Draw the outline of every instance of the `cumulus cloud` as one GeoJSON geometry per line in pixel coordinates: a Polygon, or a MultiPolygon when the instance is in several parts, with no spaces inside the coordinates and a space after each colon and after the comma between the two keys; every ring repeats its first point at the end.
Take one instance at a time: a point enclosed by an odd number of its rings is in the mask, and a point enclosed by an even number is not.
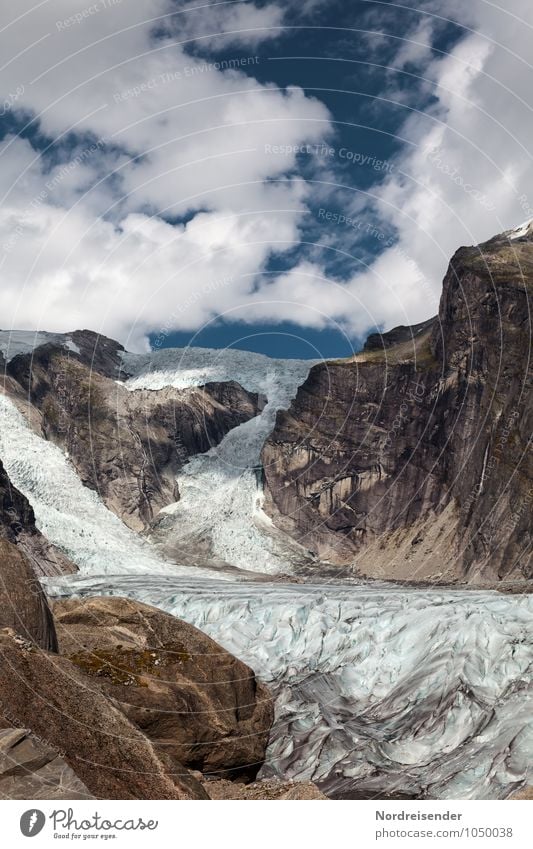
{"type": "MultiPolygon", "coordinates": [[[[376,232],[384,234],[380,255],[371,266],[340,281],[330,281],[331,312],[349,331],[360,332],[375,324],[388,329],[396,324],[420,321],[436,313],[443,277],[450,257],[460,245],[476,244],[533,217],[533,167],[530,140],[533,134],[532,75],[530,56],[533,14],[529,0],[513,0],[505,9],[477,0],[468,4],[431,1],[422,6],[418,30],[428,32],[451,17],[464,24],[464,35],[448,55],[432,58],[425,47],[418,56],[422,87],[431,84],[434,100],[423,112],[413,111],[398,133],[411,144],[404,146],[390,174],[373,192],[364,210],[357,216],[380,221],[376,232]],[[387,246],[390,229],[397,234],[393,244],[387,246]]],[[[316,281],[325,279],[324,264],[303,269],[309,280],[307,297],[300,282],[298,290],[308,309],[324,307],[323,288],[316,281]]],[[[397,59],[400,66],[415,55],[406,44],[400,48],[397,59]]],[[[294,272],[279,281],[278,294],[294,276],[294,272]]],[[[264,292],[274,291],[269,281],[264,281],[264,292]]],[[[294,321],[302,311],[294,309],[294,321]]]]}
{"type": "Polygon", "coordinates": [[[42,136],[37,150],[16,135],[5,138],[0,153],[0,257],[3,284],[0,299],[4,324],[65,330],[84,323],[139,348],[146,345],[145,337],[174,315],[175,328],[192,328],[244,299],[254,288],[254,278],[272,255],[295,247],[307,187],[295,172],[296,153],[281,158],[265,154],[265,143],[290,149],[323,138],[329,131],[328,109],[295,86],[284,90],[272,84],[259,84],[252,75],[259,58],[250,50],[280,22],[278,6],[219,6],[215,14],[178,26],[189,14],[174,15],[176,4],[159,0],[129,6],[126,18],[120,3],[101,2],[75,11],[68,1],[35,5],[21,3],[18,17],[2,33],[8,88],[23,90],[12,111],[29,115],[42,136]],[[208,24],[213,34],[240,30],[229,42],[241,49],[218,63],[188,53],[193,32],[201,41],[208,24]],[[54,158],[47,157],[45,148],[55,142],[54,158]]]}
{"type": "MultiPolygon", "coordinates": [[[[137,349],[146,348],[146,334],[176,329],[195,329],[219,314],[246,322],[294,320],[304,326],[323,327],[333,320],[356,336],[373,327],[420,321],[436,311],[442,277],[451,254],[461,244],[478,242],[533,215],[533,174],[529,144],[532,132],[531,69],[528,61],[532,16],[529,0],[512,0],[505,10],[478,0],[469,3],[429,1],[421,5],[419,18],[391,62],[390,78],[407,68],[417,70],[421,92],[435,95],[423,113],[412,111],[399,134],[408,140],[390,173],[376,185],[358,215],[378,224],[375,261],[362,269],[355,254],[352,271],[342,277],[327,276],[325,253],[315,248],[305,259],[293,259],[309,209],[321,188],[299,177],[298,147],[331,137],[331,117],[322,103],[296,87],[283,88],[254,79],[258,45],[270,42],[282,21],[281,3],[229,5],[203,15],[166,0],[129,4],[100,0],[91,7],[60,0],[38,5],[21,0],[0,35],[6,90],[19,93],[9,108],[20,123],[29,120],[39,142],[7,135],[0,149],[0,305],[4,325],[62,331],[88,325],[137,349]],[[431,39],[451,14],[470,27],[447,56],[434,56],[431,39]],[[263,273],[273,256],[286,257],[286,272],[276,275],[263,273]],[[210,50],[222,39],[225,49],[223,62],[210,60],[210,50]]],[[[343,245],[346,236],[339,227],[319,240],[330,250],[343,245]]]]}

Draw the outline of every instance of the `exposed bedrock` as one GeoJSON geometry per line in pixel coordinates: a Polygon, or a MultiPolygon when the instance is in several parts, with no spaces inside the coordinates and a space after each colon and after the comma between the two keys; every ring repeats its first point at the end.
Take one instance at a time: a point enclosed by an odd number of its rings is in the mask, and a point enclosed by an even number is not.
{"type": "Polygon", "coordinates": [[[63,799],[67,800],[82,799],[92,799],[92,795],[59,753],[45,741],[32,734],[28,729],[14,728],[0,729],[0,799],[43,799],[48,800],[63,799]]]}
{"type": "Polygon", "coordinates": [[[138,531],[146,529],[162,507],[180,499],[176,475],[189,458],[218,444],[230,430],[257,415],[263,400],[257,394],[248,392],[235,382],[209,383],[202,387],[179,390],[168,387],[157,391],[142,390],[128,391],[117,379],[126,377],[121,370],[118,344],[84,330],[71,334],[77,351],[54,342],[41,345],[32,352],[15,356],[7,366],[8,379],[6,388],[37,431],[67,452],[83,484],[97,491],[105,504],[130,527],[138,531]]]}
{"type": "Polygon", "coordinates": [[[57,640],[52,616],[45,595],[29,561],[23,552],[13,544],[4,539],[0,539],[0,628],[8,628],[24,639],[29,640],[44,649],[53,651],[57,650],[57,640]]]}
{"type": "Polygon", "coordinates": [[[253,779],[263,762],[273,717],[273,703],[267,688],[257,681],[252,670],[196,628],[159,610],[131,600],[118,598],[91,598],[56,601],[53,608],[58,630],[60,651],[90,679],[91,685],[106,695],[151,741],[158,753],[171,761],[205,773],[217,774],[222,778],[253,779]]]}
{"type": "Polygon", "coordinates": [[[370,337],[365,350],[351,359],[315,365],[288,411],[278,413],[276,425],[263,450],[267,510],[276,524],[318,555],[370,576],[411,580],[466,580],[473,582],[531,579],[531,509],[533,501],[533,460],[529,442],[533,427],[530,356],[533,244],[529,236],[511,242],[502,235],[478,247],[461,248],[452,259],[445,279],[438,317],[431,322],[370,337]]]}
{"type": "Polygon", "coordinates": [[[32,644],[20,641],[9,634],[0,634],[0,714],[12,725],[29,729],[49,745],[62,753],[65,761],[95,797],[111,799],[167,799],[206,798],[206,793],[186,769],[164,764],[151,743],[100,691],[98,687],[73,664],[63,657],[40,650],[32,644]]]}

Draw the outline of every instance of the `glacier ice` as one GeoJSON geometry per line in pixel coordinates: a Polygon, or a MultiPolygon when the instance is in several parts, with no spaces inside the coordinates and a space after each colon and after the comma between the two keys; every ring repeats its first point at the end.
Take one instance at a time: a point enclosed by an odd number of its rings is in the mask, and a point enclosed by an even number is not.
{"type": "MultiPolygon", "coordinates": [[[[249,664],[276,694],[276,718],[262,774],[314,779],[329,793],[340,795],[422,795],[432,798],[505,798],[514,787],[533,778],[532,688],[533,598],[491,592],[412,588],[375,583],[319,581],[301,583],[236,581],[231,574],[172,566],[110,513],[93,492],[84,488],[60,450],[34,435],[11,402],[0,396],[0,453],[15,484],[26,494],[35,509],[39,527],[80,566],[80,574],[47,581],[48,591],[58,595],[121,595],[155,605],[197,626],[249,664]]],[[[264,393],[270,399],[262,415],[231,431],[216,449],[192,459],[180,474],[181,503],[168,507],[164,531],[179,541],[205,532],[210,536],[213,556],[250,571],[287,572],[298,553],[269,529],[261,510],[261,493],[255,474],[262,444],[272,425],[276,409],[287,404],[312,363],[277,361],[241,352],[186,351],[124,356],[128,389],[192,386],[215,380],[237,380],[248,390],[264,393]]]]}
{"type": "Polygon", "coordinates": [[[200,628],[255,669],[276,693],[276,718],[262,775],[315,780],[328,793],[339,795],[422,795],[432,798],[504,798],[523,781],[533,779],[532,676],[533,596],[513,596],[484,591],[402,588],[387,584],[343,583],[235,583],[159,576],[120,576],[112,582],[79,577],[66,588],[52,581],[52,589],[59,593],[124,595],[159,607],[200,628]]]}
{"type": "Polygon", "coordinates": [[[42,331],[0,330],[0,350],[7,362],[11,361],[16,355],[31,353],[38,346],[53,342],[63,344],[69,349],[79,353],[79,350],[69,337],[63,334],[58,334],[42,331]]]}
{"type": "Polygon", "coordinates": [[[177,570],[176,566],[164,562],[152,546],[124,525],[117,516],[107,509],[96,492],[84,486],[62,451],[56,446],[33,433],[23,416],[10,399],[0,393],[0,456],[13,484],[28,498],[35,512],[37,528],[54,544],[68,555],[83,573],[114,574],[138,572],[149,573],[177,570]]]}
{"type": "Polygon", "coordinates": [[[166,518],[161,525],[166,548],[177,551],[186,547],[188,551],[194,550],[194,540],[209,541],[210,555],[215,561],[229,564],[240,569],[270,574],[290,573],[292,560],[304,559],[308,555],[298,545],[277,532],[262,509],[262,488],[258,475],[261,450],[266,438],[273,428],[277,411],[288,406],[314,363],[309,360],[276,360],[262,355],[230,349],[220,350],[187,348],[183,349],[166,349],[146,355],[123,355],[124,368],[133,376],[125,383],[126,389],[160,389],[168,385],[180,389],[213,381],[238,381],[245,389],[265,395],[268,401],[259,416],[230,431],[220,444],[206,453],[193,457],[181,470],[179,476],[180,500],[162,511],[166,518]]]}

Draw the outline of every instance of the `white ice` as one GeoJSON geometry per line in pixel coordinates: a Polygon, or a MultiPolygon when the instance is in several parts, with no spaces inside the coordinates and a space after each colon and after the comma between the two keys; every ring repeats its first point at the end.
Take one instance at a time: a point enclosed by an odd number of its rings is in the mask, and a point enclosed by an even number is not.
{"type": "Polygon", "coordinates": [[[408,589],[376,584],[238,584],[145,576],[117,579],[113,584],[80,579],[68,589],[79,594],[106,594],[128,596],[159,607],[197,626],[254,668],[276,693],[276,719],[262,775],[312,779],[332,794],[422,794],[432,798],[504,798],[523,782],[533,780],[532,674],[533,598],[487,592],[408,589]]]}
{"type": "Polygon", "coordinates": [[[261,450],[266,439],[273,428],[277,411],[288,407],[314,362],[307,360],[276,360],[257,354],[230,349],[218,350],[188,348],[162,350],[149,355],[124,355],[124,366],[134,376],[124,384],[129,389],[160,389],[166,386],[178,388],[201,385],[213,381],[237,380],[245,389],[267,396],[268,402],[259,416],[230,431],[220,444],[206,453],[192,458],[179,474],[180,500],[163,511],[169,519],[163,524],[165,544],[177,550],[185,546],[193,552],[195,541],[209,542],[211,557],[241,569],[271,574],[291,572],[291,559],[307,556],[297,545],[276,532],[262,509],[262,488],[258,474],[261,450]]]}
{"type": "Polygon", "coordinates": [[[48,539],[68,555],[84,574],[160,573],[179,568],[163,561],[153,547],[124,525],[119,518],[106,508],[96,492],[83,486],[77,474],[63,453],[58,447],[36,435],[10,399],[0,393],[0,457],[13,484],[27,497],[35,511],[37,526],[48,539]]]}
{"type": "Polygon", "coordinates": [[[529,219],[522,224],[518,227],[511,230],[506,234],[510,240],[513,240],[521,238],[527,235],[532,232],[533,219],[529,219]]]}

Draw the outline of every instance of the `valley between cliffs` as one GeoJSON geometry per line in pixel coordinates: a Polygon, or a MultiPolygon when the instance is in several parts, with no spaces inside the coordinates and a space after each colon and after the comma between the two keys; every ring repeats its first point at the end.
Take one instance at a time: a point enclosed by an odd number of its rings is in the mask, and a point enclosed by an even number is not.
{"type": "Polygon", "coordinates": [[[144,355],[129,354],[117,343],[86,330],[63,335],[0,332],[4,378],[0,404],[0,564],[6,601],[0,633],[0,747],[12,758],[41,764],[26,784],[0,776],[9,793],[71,792],[80,798],[259,798],[312,798],[322,792],[333,798],[506,798],[532,781],[533,741],[530,708],[533,662],[533,598],[531,590],[531,432],[530,303],[533,274],[533,228],[526,227],[456,253],[445,278],[439,316],[421,324],[372,335],[361,352],[348,360],[329,362],[276,360],[237,350],[163,349],[144,355]],[[98,736],[75,734],[78,722],[90,727],[103,716],[98,736]],[[44,698],[63,719],[51,722],[39,707],[44,698]],[[135,777],[128,781],[119,767],[124,758],[135,777]],[[96,757],[105,748],[106,767],[96,757]]]}

